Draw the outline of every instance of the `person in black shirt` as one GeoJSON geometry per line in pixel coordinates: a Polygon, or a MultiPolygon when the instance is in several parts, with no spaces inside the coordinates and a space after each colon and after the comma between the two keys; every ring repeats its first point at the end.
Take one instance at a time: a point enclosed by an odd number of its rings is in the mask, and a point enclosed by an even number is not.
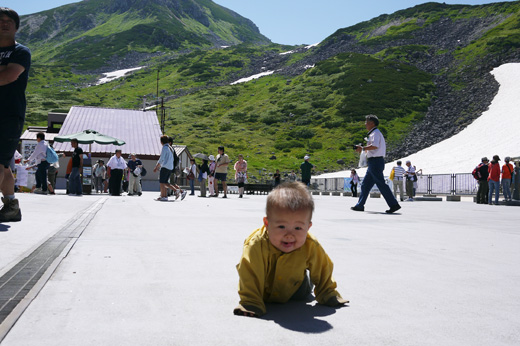
{"type": "Polygon", "coordinates": [[[74,196],[82,196],[82,190],[81,177],[83,165],[83,150],[78,145],[77,139],[71,139],[71,145],[74,149],[72,157],[72,170],[69,177],[69,195],[74,196]]]}
{"type": "Polygon", "coordinates": [[[31,61],[31,54],[29,49],[15,41],[15,37],[20,25],[19,15],[12,9],[0,7],[0,133],[0,189],[4,196],[2,200],[4,205],[0,211],[0,222],[6,222],[21,221],[21,213],[18,202],[14,193],[14,179],[11,169],[11,165],[23,128],[25,118],[26,102],[25,94],[31,61]]]}
{"type": "Polygon", "coordinates": [[[476,202],[478,204],[488,204],[488,194],[489,190],[488,179],[489,172],[488,171],[488,166],[489,162],[487,157],[483,157],[482,162],[478,165],[477,169],[477,173],[479,177],[478,182],[479,187],[478,188],[476,202]]]}

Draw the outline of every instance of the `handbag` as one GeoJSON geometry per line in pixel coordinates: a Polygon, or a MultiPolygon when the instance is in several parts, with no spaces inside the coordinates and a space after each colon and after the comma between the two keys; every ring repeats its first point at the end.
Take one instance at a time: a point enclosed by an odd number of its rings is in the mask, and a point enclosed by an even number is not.
{"type": "Polygon", "coordinates": [[[367,155],[366,151],[362,151],[360,155],[359,166],[360,167],[366,167],[368,165],[367,160],[367,155]]]}

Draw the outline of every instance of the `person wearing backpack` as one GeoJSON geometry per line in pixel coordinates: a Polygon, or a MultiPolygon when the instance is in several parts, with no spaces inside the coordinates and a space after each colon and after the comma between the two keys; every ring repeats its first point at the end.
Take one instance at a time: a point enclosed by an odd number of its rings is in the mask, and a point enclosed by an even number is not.
{"type": "Polygon", "coordinates": [[[49,164],[47,161],[47,154],[48,144],[45,140],[45,134],[42,132],[38,132],[36,138],[38,143],[35,148],[35,149],[28,159],[24,162],[34,162],[34,164],[25,168],[28,170],[37,167],[35,175],[36,181],[36,188],[33,193],[40,194],[48,194],[47,181],[47,169],[49,168],[49,164]]]}
{"type": "Polygon", "coordinates": [[[483,157],[480,164],[474,169],[473,174],[478,183],[478,189],[476,199],[476,204],[488,204],[488,194],[489,190],[488,179],[488,165],[489,161],[488,161],[487,157],[483,157]]]}

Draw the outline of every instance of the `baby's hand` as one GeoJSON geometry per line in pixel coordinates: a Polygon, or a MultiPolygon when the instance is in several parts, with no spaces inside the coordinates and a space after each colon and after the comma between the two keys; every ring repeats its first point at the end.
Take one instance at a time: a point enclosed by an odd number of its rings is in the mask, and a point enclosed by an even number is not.
{"type": "Polygon", "coordinates": [[[235,315],[250,317],[258,317],[254,312],[244,311],[243,311],[239,309],[235,309],[234,312],[235,315]]]}
{"type": "Polygon", "coordinates": [[[233,311],[235,315],[250,317],[259,317],[259,316],[256,312],[249,310],[243,306],[241,305],[237,306],[233,311]]]}
{"type": "Polygon", "coordinates": [[[328,299],[325,305],[326,305],[331,307],[342,306],[346,304],[350,302],[349,301],[337,296],[333,296],[328,299]]]}

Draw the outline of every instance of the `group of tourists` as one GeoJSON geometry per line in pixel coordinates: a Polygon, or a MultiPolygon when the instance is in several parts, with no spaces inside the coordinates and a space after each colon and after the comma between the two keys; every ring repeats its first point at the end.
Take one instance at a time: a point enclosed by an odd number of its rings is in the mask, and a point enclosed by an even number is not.
{"type": "Polygon", "coordinates": [[[480,164],[476,166],[472,173],[478,183],[478,189],[476,199],[477,204],[499,205],[499,196],[500,184],[502,188],[504,199],[507,202],[512,200],[511,188],[515,171],[514,166],[510,163],[511,159],[510,157],[505,157],[505,164],[501,167],[499,163],[500,159],[499,155],[494,155],[492,161],[490,162],[487,157],[483,157],[480,164]],[[494,195],[494,203],[493,200],[493,193],[494,195]]]}

